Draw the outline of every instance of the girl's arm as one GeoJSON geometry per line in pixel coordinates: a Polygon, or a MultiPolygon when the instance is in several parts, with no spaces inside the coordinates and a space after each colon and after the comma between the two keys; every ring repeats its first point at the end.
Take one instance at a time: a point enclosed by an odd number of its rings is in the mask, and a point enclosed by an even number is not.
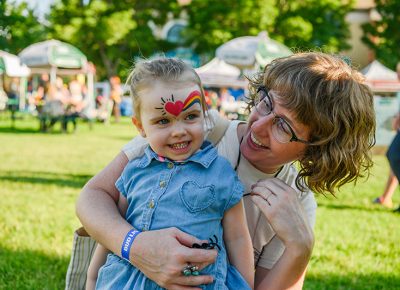
{"type": "Polygon", "coordinates": [[[91,260],[90,263],[87,273],[86,286],[86,290],[94,290],[98,276],[99,269],[103,266],[106,261],[108,253],[110,253],[111,252],[100,244],[97,244],[95,251],[91,260]]]}
{"type": "Polygon", "coordinates": [[[223,219],[224,239],[230,263],[235,266],[249,284],[252,289],[254,285],[254,257],[252,243],[247,225],[242,200],[240,202],[228,210],[225,214],[223,219]]]}

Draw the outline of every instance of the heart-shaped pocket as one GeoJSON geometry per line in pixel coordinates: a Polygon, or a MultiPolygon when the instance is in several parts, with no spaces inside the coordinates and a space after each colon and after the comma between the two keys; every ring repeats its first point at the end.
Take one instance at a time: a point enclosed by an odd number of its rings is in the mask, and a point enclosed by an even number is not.
{"type": "Polygon", "coordinates": [[[186,181],[183,185],[180,191],[180,196],[182,201],[190,212],[196,212],[201,211],[209,207],[215,200],[215,196],[214,185],[210,185],[202,186],[198,185],[195,181],[186,181]]]}

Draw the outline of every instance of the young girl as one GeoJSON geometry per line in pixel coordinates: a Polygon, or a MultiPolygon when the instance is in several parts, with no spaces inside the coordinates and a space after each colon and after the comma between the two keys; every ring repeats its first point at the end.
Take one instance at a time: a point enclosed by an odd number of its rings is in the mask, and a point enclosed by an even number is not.
{"type": "MultiPolygon", "coordinates": [[[[149,144],[143,157],[130,161],[115,184],[120,193],[120,209],[134,229],[127,233],[121,252],[122,257],[129,259],[129,252],[135,238],[144,231],[175,227],[208,242],[192,246],[218,250],[218,256],[215,263],[203,269],[194,263],[189,264],[182,271],[183,276],[206,274],[214,276],[214,282],[203,289],[228,289],[227,284],[234,284],[236,289],[248,289],[253,287],[254,273],[254,265],[252,245],[245,218],[242,201],[243,188],[229,162],[218,155],[216,150],[208,141],[204,142],[205,112],[205,103],[200,81],[195,71],[179,59],[159,59],[137,63],[129,78],[135,113],[132,121],[142,136],[146,138],[149,144]]],[[[157,284],[149,279],[128,261],[110,253],[104,266],[100,269],[95,289],[162,289],[157,284]]],[[[104,261],[105,249],[99,246],[89,270],[87,287],[92,289],[97,270],[104,261]]]]}

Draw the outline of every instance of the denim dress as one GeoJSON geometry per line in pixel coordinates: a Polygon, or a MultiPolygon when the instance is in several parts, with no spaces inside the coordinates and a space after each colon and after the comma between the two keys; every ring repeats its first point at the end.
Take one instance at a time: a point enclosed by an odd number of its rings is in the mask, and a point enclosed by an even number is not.
{"type": "MultiPolygon", "coordinates": [[[[175,227],[202,240],[217,239],[220,248],[216,261],[202,270],[200,274],[208,274],[214,276],[214,283],[200,286],[204,289],[250,289],[247,283],[241,275],[233,266],[229,264],[223,238],[223,230],[221,222],[225,212],[241,200],[243,192],[243,187],[228,161],[222,157],[218,156],[216,149],[208,142],[204,142],[200,150],[183,162],[176,162],[161,158],[147,146],[144,156],[129,162],[116,183],[118,190],[127,198],[128,204],[126,219],[133,227],[142,231],[155,230],[171,227],[175,227]]],[[[113,254],[109,254],[106,262],[99,272],[96,289],[163,289],[145,276],[142,272],[127,261],[113,254]]]]}

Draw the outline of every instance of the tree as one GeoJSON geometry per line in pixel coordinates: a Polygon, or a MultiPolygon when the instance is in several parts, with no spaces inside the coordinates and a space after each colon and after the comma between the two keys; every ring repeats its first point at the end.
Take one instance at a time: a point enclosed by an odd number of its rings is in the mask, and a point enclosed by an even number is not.
{"type": "Polygon", "coordinates": [[[344,17],[350,9],[350,5],[341,0],[234,0],[192,0],[189,5],[181,6],[177,0],[132,0],[122,1],[100,0],[63,0],[53,6],[49,18],[51,30],[53,37],[66,41],[80,48],[97,67],[100,75],[109,77],[115,74],[125,76],[135,57],[140,56],[148,57],[157,52],[164,52],[182,45],[182,43],[170,43],[155,36],[149,25],[162,27],[170,19],[175,19],[187,13],[188,27],[181,32],[184,46],[193,48],[199,54],[212,56],[218,46],[233,38],[246,35],[256,35],[262,31],[267,31],[271,37],[297,50],[307,50],[317,47],[324,51],[335,52],[347,48],[346,39],[349,33],[344,17]]]}
{"type": "Polygon", "coordinates": [[[90,61],[94,62],[101,77],[110,77],[114,75],[126,76],[128,70],[132,65],[135,57],[139,56],[148,57],[154,53],[157,48],[166,47],[165,43],[156,39],[147,23],[151,19],[158,23],[165,23],[167,11],[174,10],[171,4],[177,1],[136,1],[132,0],[126,1],[94,0],[89,1],[71,0],[62,0],[61,2],[53,6],[49,18],[52,36],[75,45],[85,53],[90,61]]]}
{"type": "Polygon", "coordinates": [[[347,41],[350,35],[348,25],[345,19],[346,14],[350,12],[353,3],[339,0],[302,0],[304,1],[293,0],[277,1],[277,5],[279,12],[272,29],[271,35],[284,42],[289,47],[301,50],[308,50],[317,48],[327,52],[335,53],[349,48],[347,41]]]}
{"type": "Polygon", "coordinates": [[[278,0],[274,1],[266,0],[239,0],[235,1],[225,0],[216,1],[210,0],[193,0],[187,8],[189,16],[189,26],[185,35],[189,43],[200,53],[213,51],[221,44],[235,37],[247,35],[256,35],[261,31],[267,31],[271,38],[275,39],[297,50],[306,50],[318,48],[324,51],[335,52],[348,48],[346,40],[349,36],[349,30],[344,16],[351,10],[351,3],[339,0],[278,0]]]}
{"type": "Polygon", "coordinates": [[[376,58],[390,68],[395,69],[396,63],[400,61],[400,51],[399,47],[400,41],[400,35],[399,31],[400,23],[400,1],[396,0],[375,0],[376,8],[382,19],[363,25],[364,35],[365,35],[362,40],[375,52],[376,58]]]}
{"type": "Polygon", "coordinates": [[[26,47],[31,44],[46,39],[46,27],[41,24],[38,20],[32,9],[31,10],[25,2],[18,4],[10,2],[6,0],[0,0],[0,46],[2,50],[5,50],[11,53],[17,54],[26,47]]]}

